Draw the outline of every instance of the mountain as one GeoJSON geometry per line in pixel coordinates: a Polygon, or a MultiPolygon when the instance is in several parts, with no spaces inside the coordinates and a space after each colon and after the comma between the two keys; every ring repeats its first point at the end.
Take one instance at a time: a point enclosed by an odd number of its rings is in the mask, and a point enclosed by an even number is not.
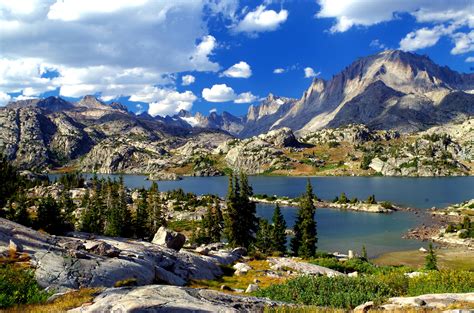
{"type": "Polygon", "coordinates": [[[378,54],[358,59],[328,81],[316,78],[300,99],[292,104],[288,111],[273,114],[276,120],[269,129],[288,127],[300,135],[323,128],[343,126],[352,123],[364,124],[374,129],[393,129],[405,132],[416,131],[451,121],[464,119],[474,114],[474,96],[471,92],[474,88],[474,74],[462,74],[436,64],[426,56],[395,50],[388,50],[378,54]]]}
{"type": "Polygon", "coordinates": [[[182,110],[172,118],[176,119],[175,120],[179,119],[185,122],[190,127],[202,128],[207,129],[216,129],[225,131],[232,135],[237,136],[241,133],[244,127],[245,122],[244,118],[237,117],[225,111],[220,115],[215,112],[211,112],[207,117],[199,112],[194,115],[187,111],[182,110]]]}
{"type": "Polygon", "coordinates": [[[172,150],[189,142],[209,142],[201,145],[211,150],[224,140],[232,137],[228,133],[218,130],[195,129],[182,120],[170,117],[152,117],[147,114],[136,115],[127,111],[126,107],[117,103],[107,104],[92,96],[86,96],[79,101],[71,103],[59,97],[11,102],[6,107],[0,108],[0,152],[4,154],[18,166],[25,169],[41,169],[69,165],[85,171],[113,172],[154,173],[159,172],[166,163],[172,166],[176,162],[186,162],[186,158],[179,157],[175,160],[170,157],[172,150]]]}

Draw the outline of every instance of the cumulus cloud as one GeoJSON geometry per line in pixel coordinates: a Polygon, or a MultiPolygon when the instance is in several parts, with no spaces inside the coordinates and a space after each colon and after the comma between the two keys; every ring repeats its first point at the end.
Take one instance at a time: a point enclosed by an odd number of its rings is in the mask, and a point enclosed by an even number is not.
{"type": "Polygon", "coordinates": [[[406,50],[414,50],[434,46],[442,36],[449,36],[453,41],[455,46],[450,53],[455,54],[464,53],[471,50],[470,33],[454,32],[465,27],[470,29],[474,28],[474,7],[471,0],[448,1],[442,0],[419,0],[403,1],[393,0],[379,1],[371,0],[367,1],[349,0],[334,1],[330,0],[318,0],[321,9],[316,13],[316,18],[332,18],[336,20],[334,24],[330,29],[331,33],[344,32],[356,26],[369,26],[396,19],[400,13],[407,13],[411,15],[420,23],[432,23],[433,27],[424,27],[409,33],[400,41],[400,48],[406,50]]]}
{"type": "Polygon", "coordinates": [[[425,27],[409,33],[400,42],[400,49],[407,51],[412,51],[429,47],[434,46],[439,40],[446,32],[446,29],[442,26],[438,26],[430,29],[425,27]]]}
{"type": "Polygon", "coordinates": [[[177,113],[181,110],[190,110],[197,98],[191,91],[185,91],[181,93],[175,90],[158,88],[159,87],[146,87],[141,91],[130,97],[130,101],[137,102],[145,102],[149,103],[148,113],[152,116],[161,115],[159,116],[173,115],[177,113]]]}
{"type": "Polygon", "coordinates": [[[252,75],[252,71],[251,68],[248,63],[244,62],[245,61],[241,61],[238,63],[233,65],[229,68],[223,72],[223,76],[235,78],[248,78],[252,75]]]}
{"type": "Polygon", "coordinates": [[[225,84],[216,84],[209,88],[204,88],[202,91],[202,96],[206,101],[213,102],[226,102],[234,100],[236,97],[236,95],[233,89],[225,84]]]}
{"type": "MultiPolygon", "coordinates": [[[[174,84],[173,73],[188,71],[219,71],[220,65],[211,59],[218,41],[208,33],[204,14],[214,1],[208,0],[183,0],[177,1],[143,0],[131,1],[119,0],[111,2],[88,0],[35,0],[13,1],[0,0],[0,33],[2,52],[0,63],[0,93],[19,93],[23,96],[37,96],[47,91],[58,89],[61,96],[78,97],[88,94],[99,94],[102,99],[111,99],[122,96],[143,97],[143,90],[152,90],[156,85],[174,84]],[[43,75],[49,71],[56,71],[58,75],[51,77],[43,75]]],[[[180,94],[170,90],[167,97],[154,101],[160,107],[168,106],[172,103],[185,106],[194,101],[189,93],[180,94]]],[[[232,6],[218,6],[211,7],[212,14],[232,14],[232,6]]]]}
{"type": "Polygon", "coordinates": [[[285,69],[281,68],[277,68],[273,70],[273,73],[276,74],[281,74],[285,72],[285,69]]]}
{"type": "Polygon", "coordinates": [[[4,106],[10,102],[11,98],[9,95],[0,91],[0,107],[4,106]]]}
{"type": "Polygon", "coordinates": [[[187,86],[195,82],[195,77],[192,75],[186,75],[182,76],[182,84],[183,86],[187,86]]]}
{"type": "Polygon", "coordinates": [[[251,103],[257,100],[259,98],[250,92],[245,92],[240,94],[239,94],[235,100],[234,99],[234,103],[251,103]]]}
{"type": "Polygon", "coordinates": [[[250,92],[247,92],[236,94],[232,87],[230,87],[225,84],[216,84],[209,88],[204,88],[202,91],[202,96],[206,101],[213,102],[225,102],[234,101],[234,103],[250,103],[255,101],[259,98],[255,96],[250,92]]]}
{"type": "Polygon", "coordinates": [[[304,68],[305,79],[306,78],[312,78],[317,76],[320,75],[320,72],[318,72],[316,73],[313,68],[309,67],[308,67],[304,68]]]}
{"type": "Polygon", "coordinates": [[[213,108],[209,110],[209,113],[216,113],[217,111],[217,109],[215,108],[213,108]]]}
{"type": "Polygon", "coordinates": [[[288,15],[288,11],[283,9],[278,12],[271,10],[267,10],[265,5],[260,5],[253,11],[248,12],[240,22],[235,26],[234,31],[247,33],[254,34],[261,32],[273,31],[277,29],[283,23],[287,20],[288,15]]]}
{"type": "Polygon", "coordinates": [[[474,62],[474,57],[471,56],[471,57],[466,58],[465,62],[474,62]]]}

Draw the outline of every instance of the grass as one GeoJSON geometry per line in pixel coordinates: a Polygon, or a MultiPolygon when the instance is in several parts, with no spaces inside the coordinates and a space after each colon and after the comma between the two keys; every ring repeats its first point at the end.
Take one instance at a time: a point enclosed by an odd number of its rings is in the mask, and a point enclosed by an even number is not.
{"type": "MultiPolygon", "coordinates": [[[[253,284],[255,279],[258,279],[260,288],[265,288],[275,284],[279,284],[285,281],[286,277],[276,278],[267,276],[265,271],[270,269],[267,260],[254,260],[246,263],[253,268],[248,272],[239,276],[233,275],[233,271],[225,271],[225,275],[220,278],[215,280],[195,280],[190,282],[189,286],[195,288],[203,288],[216,290],[220,290],[221,285],[225,285],[233,289],[241,289],[245,290],[249,284],[253,284]]],[[[223,292],[229,292],[228,290],[223,292]]]]}
{"type": "MultiPolygon", "coordinates": [[[[441,269],[452,269],[474,271],[474,251],[456,248],[449,248],[447,249],[440,249],[436,251],[436,253],[438,260],[438,267],[441,269]]],[[[373,260],[373,264],[390,266],[394,265],[403,265],[415,268],[422,268],[425,263],[425,258],[426,254],[417,250],[408,250],[410,251],[389,252],[373,260]]]]}
{"type": "Polygon", "coordinates": [[[8,313],[41,313],[60,312],[64,312],[71,309],[79,307],[84,304],[91,302],[94,298],[102,289],[96,288],[84,288],[79,290],[68,293],[59,297],[53,301],[48,303],[25,305],[20,305],[5,309],[1,312],[8,313]]]}

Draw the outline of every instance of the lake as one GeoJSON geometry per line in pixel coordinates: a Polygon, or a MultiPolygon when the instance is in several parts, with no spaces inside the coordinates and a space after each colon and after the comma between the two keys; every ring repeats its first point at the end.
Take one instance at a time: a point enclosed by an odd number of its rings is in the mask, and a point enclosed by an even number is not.
{"type": "MultiPolygon", "coordinates": [[[[330,200],[344,191],[349,198],[356,197],[360,199],[365,199],[373,193],[378,201],[385,200],[404,206],[419,208],[444,207],[451,204],[474,198],[474,177],[407,178],[391,177],[310,177],[315,194],[320,198],[330,200]]],[[[407,240],[400,238],[404,232],[422,222],[421,218],[410,212],[398,212],[391,214],[380,214],[334,210],[335,209],[317,209],[316,218],[318,225],[318,248],[325,251],[332,251],[346,252],[349,248],[359,252],[362,246],[366,245],[369,256],[375,256],[387,252],[419,248],[427,244],[414,240],[407,240]]],[[[307,178],[303,177],[253,176],[248,178],[256,194],[264,194],[293,197],[297,197],[304,192],[307,178]]],[[[206,194],[216,194],[222,197],[226,195],[228,177],[186,177],[179,181],[163,181],[157,182],[161,191],[166,191],[178,188],[201,195],[206,194]]],[[[123,175],[126,186],[130,188],[148,188],[151,184],[144,175],[123,175]]],[[[297,209],[292,207],[285,207],[281,209],[290,228],[294,224],[297,209]]],[[[261,217],[270,219],[273,212],[273,206],[269,205],[257,204],[257,214],[261,217]]],[[[119,178],[119,175],[97,175],[101,177],[119,178]]],[[[53,173],[50,177],[53,181],[58,175],[53,173]]],[[[84,174],[89,178],[90,174],[84,174]]]]}

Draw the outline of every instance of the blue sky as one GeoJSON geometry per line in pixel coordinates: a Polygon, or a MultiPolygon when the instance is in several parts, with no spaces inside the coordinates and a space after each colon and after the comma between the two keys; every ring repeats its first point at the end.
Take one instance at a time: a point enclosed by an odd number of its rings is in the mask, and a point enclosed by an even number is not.
{"type": "Polygon", "coordinates": [[[108,102],[118,100],[126,104],[133,112],[148,110],[151,115],[175,114],[180,108],[207,114],[210,110],[227,111],[237,115],[245,114],[250,104],[256,104],[269,93],[282,96],[299,98],[315,76],[328,80],[357,58],[376,53],[386,49],[401,49],[429,55],[435,62],[461,72],[473,72],[469,69],[474,66],[474,5],[472,1],[456,0],[452,1],[426,0],[399,1],[357,0],[282,1],[192,0],[169,1],[155,0],[126,1],[82,0],[25,0],[21,6],[7,0],[0,1],[0,105],[12,100],[57,95],[73,100],[88,94],[94,94],[108,102]],[[183,76],[188,77],[188,84],[183,84],[183,76]],[[282,73],[274,73],[275,69],[281,69],[282,73]]]}

